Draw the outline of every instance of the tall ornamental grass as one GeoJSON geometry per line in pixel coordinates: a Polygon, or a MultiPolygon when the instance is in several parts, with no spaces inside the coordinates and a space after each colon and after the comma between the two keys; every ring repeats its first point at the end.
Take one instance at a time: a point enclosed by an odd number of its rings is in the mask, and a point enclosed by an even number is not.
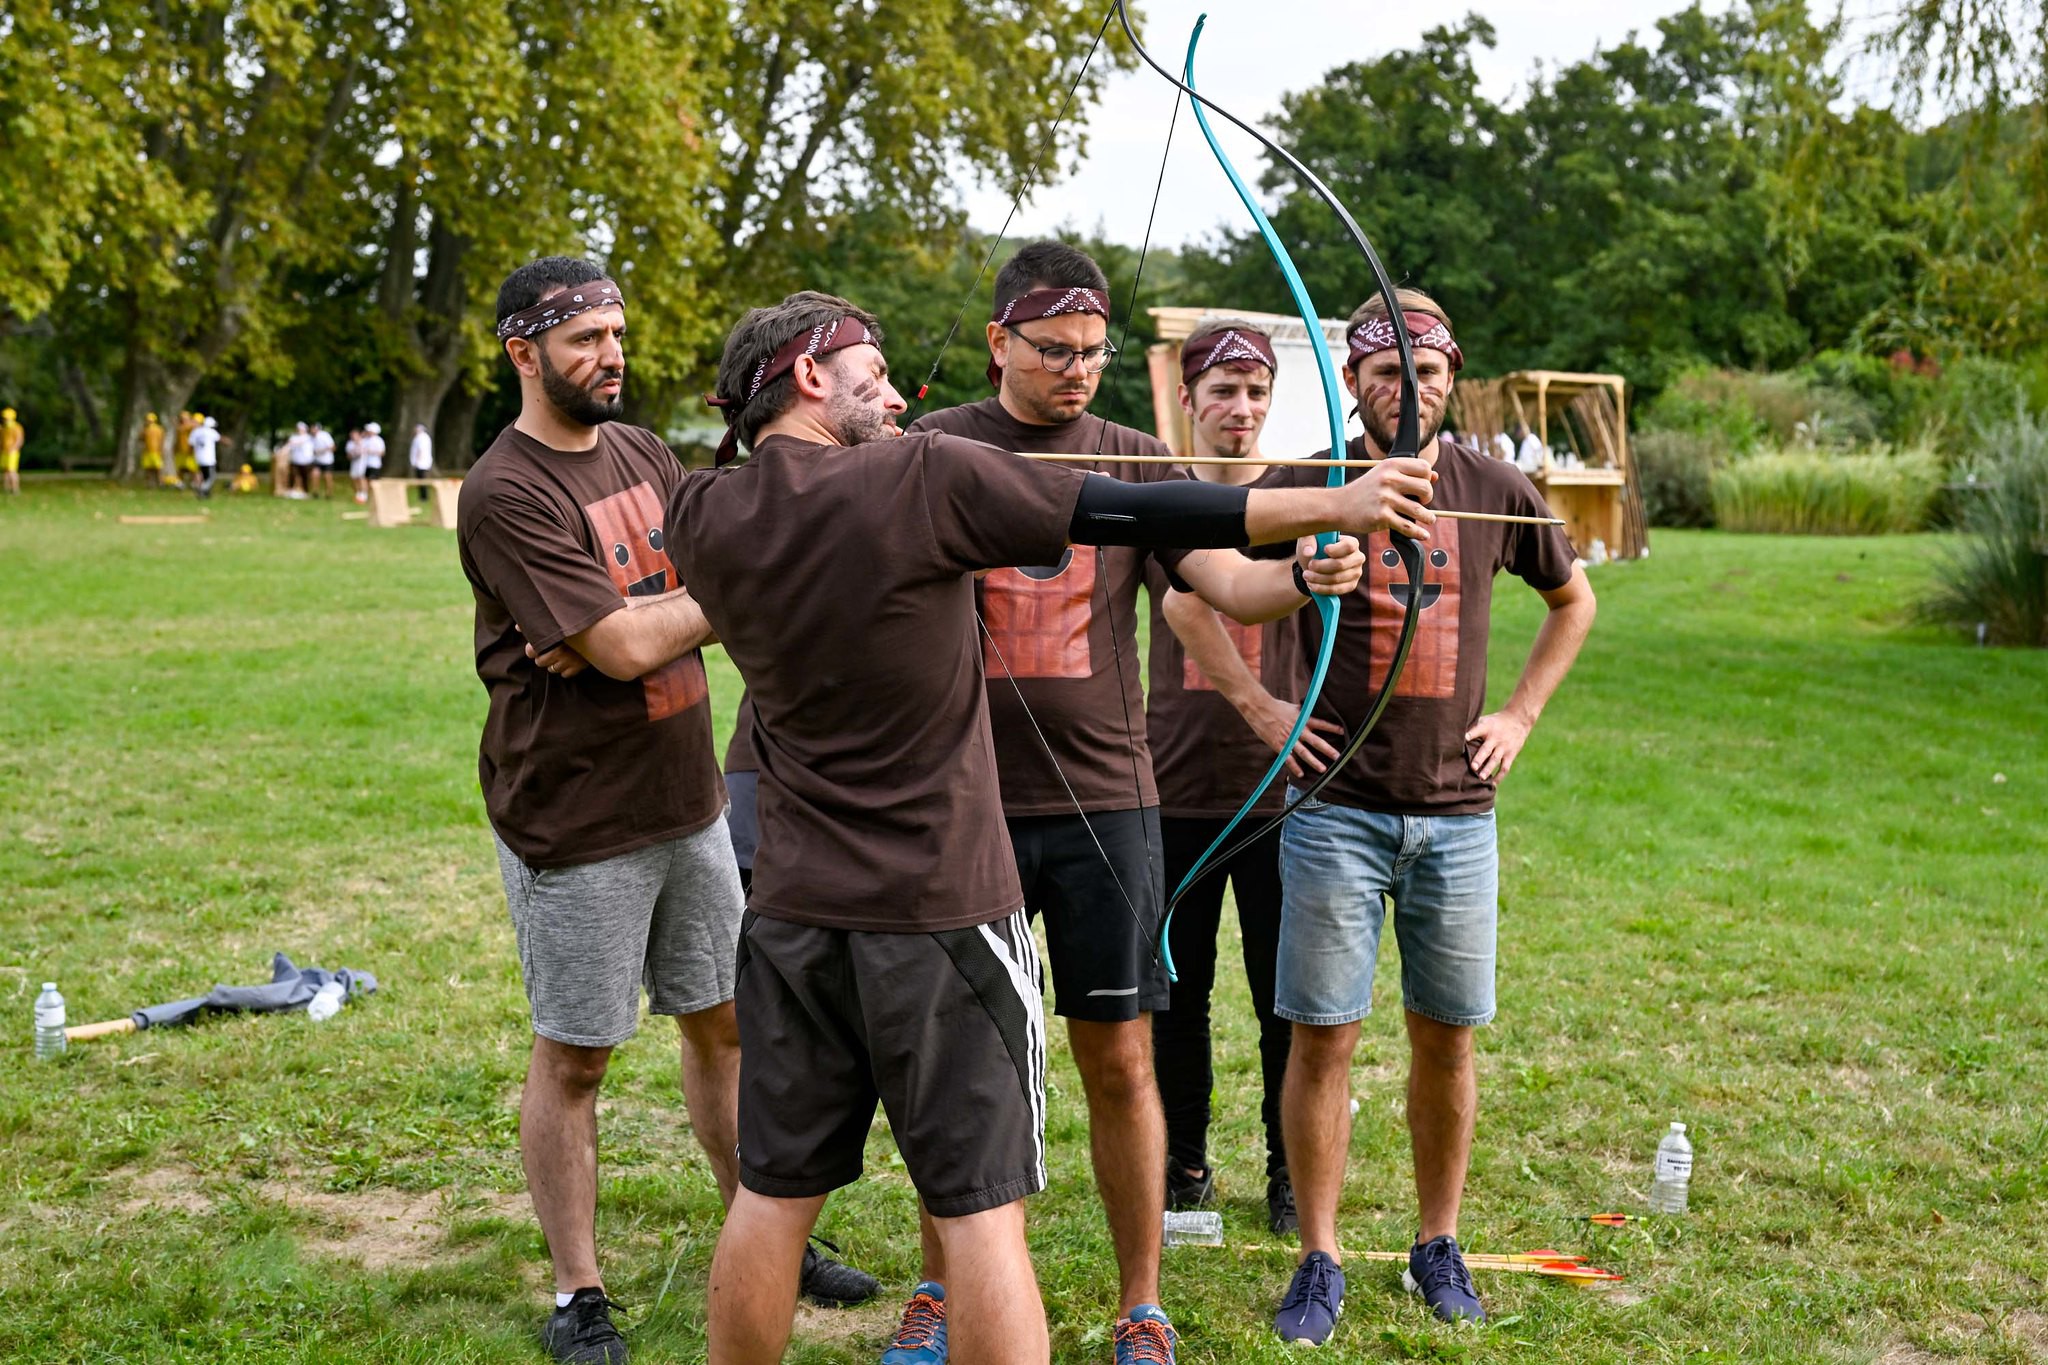
{"type": "Polygon", "coordinates": [[[2021,414],[1983,429],[1983,453],[1974,464],[1957,512],[1963,535],[1937,568],[1934,589],[1920,607],[1924,619],[1981,633],[1985,643],[2048,647],[2048,414],[2021,414]]]}
{"type": "Polygon", "coordinates": [[[1800,452],[1762,454],[1732,463],[1713,474],[1711,488],[1715,522],[1722,530],[1745,532],[1863,535],[1912,531],[1925,526],[1941,487],[1940,461],[1928,450],[1904,452],[1846,455],[1800,452]]]}

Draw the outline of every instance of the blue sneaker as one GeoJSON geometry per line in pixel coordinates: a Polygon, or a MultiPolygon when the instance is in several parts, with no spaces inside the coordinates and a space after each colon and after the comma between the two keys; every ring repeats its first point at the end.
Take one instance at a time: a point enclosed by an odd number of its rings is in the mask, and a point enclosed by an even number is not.
{"type": "Polygon", "coordinates": [[[940,1283],[927,1281],[918,1284],[905,1308],[895,1336],[880,1357],[880,1365],[945,1365],[948,1355],[944,1302],[946,1289],[940,1283]]]}
{"type": "Polygon", "coordinates": [[[1447,1322],[1484,1322],[1486,1316],[1457,1242],[1448,1234],[1411,1247],[1408,1267],[1403,1273],[1403,1284],[1408,1291],[1423,1296],[1438,1318],[1447,1322]]]}
{"type": "Polygon", "coordinates": [[[1275,1328],[1282,1340],[1301,1345],[1320,1346],[1329,1338],[1341,1313],[1345,1281],[1341,1268],[1328,1254],[1319,1251],[1308,1254],[1300,1263],[1275,1318],[1275,1328]]]}
{"type": "Polygon", "coordinates": [[[1127,1316],[1114,1326],[1115,1365],[1175,1365],[1176,1334],[1164,1312],[1155,1305],[1140,1305],[1132,1308],[1127,1316]]]}

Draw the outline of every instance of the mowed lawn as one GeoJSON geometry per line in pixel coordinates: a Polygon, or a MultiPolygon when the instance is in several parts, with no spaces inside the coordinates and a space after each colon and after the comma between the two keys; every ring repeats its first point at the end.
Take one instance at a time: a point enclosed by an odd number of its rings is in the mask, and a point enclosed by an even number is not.
{"type": "MultiPolygon", "coordinates": [[[[1629,1277],[1610,1292],[1481,1272],[1494,1323],[1482,1332],[1436,1328],[1387,1266],[1355,1262],[1334,1360],[2011,1362],[2048,1360],[2048,1004],[2048,654],[1978,650],[1904,623],[1940,543],[1657,534],[1653,559],[1595,571],[1602,612],[1591,643],[1503,793],[1502,1018],[1481,1036],[1482,1116],[1463,1229],[1469,1248],[1578,1250],[1629,1277]],[[1642,1207],[1655,1141],[1673,1117],[1693,1126],[1693,1213],[1607,1232],[1574,1216],[1642,1207]]],[[[448,532],[371,530],[335,505],[217,496],[207,526],[121,526],[120,512],[189,512],[189,500],[52,481],[0,507],[0,1359],[12,1362],[535,1361],[547,1266],[516,1162],[516,1103],[526,1048],[524,1001],[474,770],[483,698],[470,666],[470,605],[448,532]],[[298,1016],[225,1019],[74,1048],[57,1066],[32,1062],[30,1002],[43,979],[60,982],[76,1023],[266,975],[273,954],[374,971],[383,990],[322,1026],[298,1016]]],[[[703,1284],[719,1222],[715,1188],[683,1122],[672,1030],[655,1020],[619,1052],[603,1106],[600,1244],[640,1362],[701,1359],[703,1284]]],[[[1294,1256],[1264,1230],[1255,1053],[1241,974],[1221,992],[1216,1145],[1228,1246],[1169,1250],[1164,1295],[1189,1362],[1293,1360],[1268,1325],[1294,1256]]],[[[1048,1191],[1030,1206],[1058,1360],[1108,1362],[1116,1274],[1090,1177],[1079,1084],[1056,1036],[1048,1191]]],[[[793,1361],[871,1361],[917,1271],[912,1189],[879,1122],[864,1182],[830,1201],[821,1230],[886,1282],[881,1307],[804,1316],[793,1361]]],[[[1412,1230],[1392,943],[1355,1075],[1360,1109],[1341,1223],[1352,1248],[1405,1248],[1412,1230]]],[[[1535,597],[1508,584],[1496,616],[1495,695],[1510,683],[1540,614],[1535,597]]],[[[721,660],[713,687],[725,728],[739,687],[721,660]]]]}

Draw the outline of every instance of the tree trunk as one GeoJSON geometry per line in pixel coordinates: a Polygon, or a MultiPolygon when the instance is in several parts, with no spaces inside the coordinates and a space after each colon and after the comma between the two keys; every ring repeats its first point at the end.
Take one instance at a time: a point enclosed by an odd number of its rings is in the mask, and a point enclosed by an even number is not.
{"type": "Polygon", "coordinates": [[[106,435],[102,420],[99,401],[94,394],[86,376],[73,357],[67,355],[60,365],[65,386],[70,392],[84,420],[92,453],[96,454],[106,449],[106,435]]]}
{"type": "Polygon", "coordinates": [[[466,471],[476,459],[475,424],[485,395],[465,381],[459,384],[443,399],[433,428],[437,468],[448,471],[466,471]]]}
{"type": "Polygon", "coordinates": [[[114,431],[115,457],[110,477],[117,480],[133,479],[139,469],[140,435],[147,412],[157,412],[165,431],[164,458],[167,473],[173,464],[176,414],[188,404],[200,378],[197,367],[168,367],[157,361],[146,344],[131,331],[121,378],[118,417],[114,431]]]}

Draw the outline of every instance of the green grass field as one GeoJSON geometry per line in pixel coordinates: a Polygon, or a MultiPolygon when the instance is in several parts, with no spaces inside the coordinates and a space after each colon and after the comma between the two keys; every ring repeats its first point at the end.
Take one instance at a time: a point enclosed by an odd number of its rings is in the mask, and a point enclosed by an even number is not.
{"type": "MultiPolygon", "coordinates": [[[[1482,1036],[1482,1114],[1463,1232],[1475,1250],[1576,1249],[1629,1277],[1609,1293],[1481,1272],[1495,1324],[1463,1333],[1435,1327],[1384,1266],[1355,1265],[1335,1360],[2016,1362],[2048,1360],[2048,1004],[2048,654],[1976,650],[1901,624],[1938,545],[1928,538],[1806,540],[1660,532],[1650,561],[1599,570],[1600,623],[1503,795],[1502,1019],[1482,1036]],[[1698,1153],[1691,1215],[1609,1233],[1572,1216],[1641,1207],[1656,1139],[1674,1116],[1689,1121],[1698,1153]]],[[[118,513],[190,511],[185,499],[50,481],[0,510],[0,1360],[45,1362],[534,1362],[547,1265],[517,1167],[514,1113],[525,1053],[524,1000],[474,772],[483,697],[470,666],[470,604],[447,532],[370,530],[331,505],[216,497],[207,526],[121,526],[118,513]],[[267,974],[270,953],[375,971],[384,990],[323,1026],[299,1016],[228,1019],[75,1048],[55,1066],[32,1062],[31,1001],[42,979],[61,982],[74,1024],[267,974]]],[[[702,1287],[719,1221],[714,1184],[683,1123],[672,1036],[662,1024],[621,1049],[604,1102],[600,1246],[642,1363],[702,1358],[702,1287]]],[[[1223,991],[1216,1143],[1229,1246],[1169,1250],[1165,1292],[1188,1362],[1293,1360],[1268,1327],[1293,1254],[1266,1234],[1250,1014],[1241,979],[1223,991]]],[[[1061,1052],[1049,1125],[1053,1185],[1031,1208],[1057,1360],[1108,1362],[1115,1269],[1089,1175],[1079,1083],[1061,1052]]],[[[1353,1248],[1404,1248],[1412,1231],[1397,1000],[1389,964],[1355,1072],[1360,1111],[1342,1224],[1353,1248]]],[[[913,1192],[879,1124],[864,1182],[830,1202],[822,1229],[900,1298],[916,1276],[913,1192]]],[[[894,1302],[802,1319],[792,1361],[872,1361],[894,1302]]],[[[1498,607],[1495,692],[1511,682],[1541,605],[1513,590],[1498,607]]],[[[738,682],[721,662],[714,692],[728,726],[738,682]]]]}

